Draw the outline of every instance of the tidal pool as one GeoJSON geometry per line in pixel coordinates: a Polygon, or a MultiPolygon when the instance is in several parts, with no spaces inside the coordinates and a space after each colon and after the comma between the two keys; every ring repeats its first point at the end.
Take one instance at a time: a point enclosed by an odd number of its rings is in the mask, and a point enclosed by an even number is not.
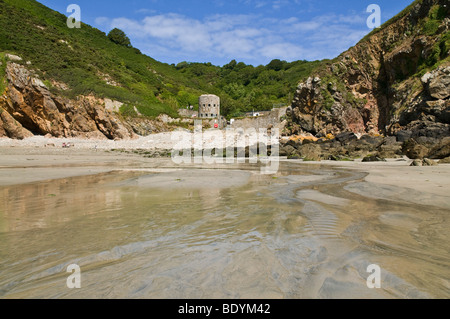
{"type": "Polygon", "coordinates": [[[258,167],[248,164],[210,169],[200,167],[119,169],[96,174],[0,187],[0,298],[450,298],[449,213],[448,198],[421,193],[399,187],[388,187],[364,181],[366,173],[338,167],[282,162],[277,175],[260,175],[258,167]],[[66,284],[69,264],[78,264],[81,269],[81,289],[69,289],[66,284]],[[369,289],[366,283],[368,276],[367,265],[378,264],[381,269],[381,289],[369,289]]]}

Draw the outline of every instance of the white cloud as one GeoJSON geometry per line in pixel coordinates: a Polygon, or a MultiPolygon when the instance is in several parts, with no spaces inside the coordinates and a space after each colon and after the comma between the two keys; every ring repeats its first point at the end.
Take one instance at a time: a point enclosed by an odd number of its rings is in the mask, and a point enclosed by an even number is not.
{"type": "Polygon", "coordinates": [[[259,53],[264,57],[271,60],[273,59],[292,60],[298,60],[298,57],[305,54],[305,49],[301,46],[286,42],[281,42],[279,43],[269,44],[259,49],[259,53]]]}
{"type": "Polygon", "coordinates": [[[277,10],[284,6],[288,5],[291,2],[288,0],[275,0],[274,2],[273,0],[272,7],[273,9],[277,10]]]}
{"type": "MultiPolygon", "coordinates": [[[[354,14],[348,16],[324,15],[305,21],[295,17],[285,19],[263,18],[257,15],[241,15],[219,14],[208,17],[202,20],[190,18],[180,14],[168,13],[169,14],[150,15],[141,20],[136,20],[125,18],[110,19],[102,17],[96,19],[97,24],[112,28],[116,27],[124,30],[131,39],[133,44],[147,54],[161,61],[172,61],[176,63],[184,60],[205,62],[210,61],[216,64],[224,64],[234,59],[254,64],[265,64],[276,58],[290,61],[304,59],[314,60],[334,57],[356,43],[361,37],[369,31],[365,26],[365,18],[354,14]]],[[[272,5],[283,4],[285,0],[276,0],[272,5]]]]}
{"type": "Polygon", "coordinates": [[[110,21],[110,19],[106,17],[97,17],[95,20],[95,22],[96,24],[101,26],[108,25],[110,21]]]}
{"type": "Polygon", "coordinates": [[[156,13],[156,10],[146,8],[143,8],[136,10],[135,13],[142,14],[152,14],[156,13]]]}
{"type": "Polygon", "coordinates": [[[246,5],[252,6],[257,9],[267,6],[270,2],[271,1],[261,0],[242,0],[240,1],[246,5]]]}

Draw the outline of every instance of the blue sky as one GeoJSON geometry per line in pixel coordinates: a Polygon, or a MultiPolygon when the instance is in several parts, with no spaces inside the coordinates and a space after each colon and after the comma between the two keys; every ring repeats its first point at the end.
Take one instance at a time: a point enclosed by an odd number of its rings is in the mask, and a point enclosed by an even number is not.
{"type": "Polygon", "coordinates": [[[188,0],[181,1],[167,0],[130,0],[126,1],[88,0],[39,0],[42,4],[69,16],[66,10],[69,4],[78,4],[81,9],[81,21],[108,33],[114,26],[122,29],[129,37],[133,45],[146,54],[162,62],[176,64],[183,61],[196,62],[210,62],[216,65],[224,65],[233,59],[255,65],[266,64],[276,58],[288,61],[333,58],[355,44],[366,34],[371,31],[366,22],[370,14],[365,11],[370,4],[378,4],[381,9],[381,22],[385,22],[410,4],[414,0],[342,0],[338,1],[318,0],[188,0]]]}

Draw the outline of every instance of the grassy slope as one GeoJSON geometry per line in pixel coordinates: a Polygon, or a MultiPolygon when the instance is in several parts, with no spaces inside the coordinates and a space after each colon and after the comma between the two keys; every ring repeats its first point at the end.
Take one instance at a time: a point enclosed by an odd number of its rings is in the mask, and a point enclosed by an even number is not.
{"type": "Polygon", "coordinates": [[[376,28],[373,30],[363,38],[360,42],[363,42],[369,40],[371,36],[381,31],[397,21],[401,19],[405,16],[418,4],[422,3],[424,1],[422,0],[415,0],[409,5],[399,13],[397,15],[390,19],[380,26],[380,28],[376,28]]]}
{"type": "MultiPolygon", "coordinates": [[[[444,18],[447,17],[449,9],[438,5],[434,5],[430,9],[428,17],[425,18],[420,21],[417,26],[409,25],[410,31],[406,31],[410,34],[405,34],[405,37],[423,35],[431,37],[435,37],[436,44],[428,60],[421,61],[417,68],[416,76],[421,76],[426,72],[434,69],[440,65],[449,61],[449,57],[445,54],[450,50],[450,32],[446,31],[439,34],[438,29],[444,18]]],[[[375,29],[364,37],[357,45],[370,41],[370,38],[374,35],[384,30],[391,25],[408,15],[416,5],[423,3],[423,0],[415,0],[398,14],[384,23],[381,27],[375,29]]],[[[385,46],[387,51],[391,50],[400,43],[393,43],[385,46]]]]}
{"type": "Polygon", "coordinates": [[[177,66],[161,63],[141,53],[136,49],[123,47],[112,43],[103,32],[84,23],[80,29],[69,29],[66,25],[66,16],[50,9],[33,0],[0,0],[0,52],[7,52],[19,55],[26,61],[31,61],[31,67],[35,68],[45,83],[50,83],[54,80],[67,84],[71,90],[61,91],[54,87],[50,88],[56,93],[72,97],[89,94],[118,100],[127,104],[123,109],[126,114],[133,115],[132,104],[144,115],[152,117],[164,112],[175,117],[177,108],[190,104],[196,105],[199,94],[207,93],[217,94],[222,98],[223,113],[230,115],[253,109],[269,109],[274,104],[285,104],[289,103],[299,79],[307,76],[321,63],[301,61],[290,63],[282,62],[281,68],[247,66],[242,63],[221,68],[207,63],[187,63],[177,66]],[[105,79],[120,83],[119,87],[108,85],[105,79]]]}
{"type": "MultiPolygon", "coordinates": [[[[109,40],[104,33],[85,24],[79,29],[69,29],[66,25],[66,17],[34,1],[26,0],[5,0],[0,2],[0,51],[13,53],[23,57],[25,61],[32,61],[32,67],[36,68],[44,80],[55,80],[65,83],[71,87],[69,91],[59,93],[72,97],[82,94],[92,93],[100,97],[107,97],[136,105],[141,113],[150,116],[155,116],[162,112],[175,115],[178,107],[177,95],[170,91],[172,81],[180,88],[187,84],[185,77],[177,77],[173,67],[158,62],[151,58],[141,54],[137,50],[116,45],[109,40]],[[106,84],[105,76],[121,85],[117,87],[106,84]]],[[[187,88],[188,93],[195,98],[201,91],[194,88],[187,88]]]]}

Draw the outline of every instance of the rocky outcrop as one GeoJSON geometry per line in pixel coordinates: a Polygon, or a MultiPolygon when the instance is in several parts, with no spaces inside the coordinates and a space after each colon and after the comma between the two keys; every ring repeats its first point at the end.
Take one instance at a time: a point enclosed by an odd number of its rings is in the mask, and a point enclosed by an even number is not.
{"type": "MultiPolygon", "coordinates": [[[[396,141],[395,137],[388,137],[365,135],[359,138],[353,133],[342,133],[335,137],[330,136],[321,138],[316,140],[313,139],[301,138],[294,136],[287,139],[281,138],[280,156],[286,156],[291,159],[300,158],[317,161],[322,160],[350,160],[360,158],[366,158],[366,161],[381,161],[387,158],[397,158],[404,155],[402,147],[404,143],[396,141]]],[[[426,156],[432,151],[426,148],[426,156]]]]}
{"type": "Polygon", "coordinates": [[[342,132],[352,132],[360,134],[381,134],[399,136],[399,140],[405,139],[404,131],[409,133],[408,139],[423,136],[439,139],[450,135],[450,75],[449,44],[450,8],[447,0],[417,0],[406,13],[392,20],[380,29],[376,30],[337,58],[316,70],[315,74],[298,85],[290,110],[291,118],[286,135],[310,133],[316,136],[324,136],[329,133],[336,135],[342,132]],[[430,21],[438,27],[434,30],[427,29],[430,21]],[[431,69],[420,78],[420,70],[431,69]]]}
{"type": "Polygon", "coordinates": [[[427,158],[422,159],[424,160],[420,159],[416,159],[409,165],[412,166],[436,166],[437,164],[436,162],[427,158]]]}
{"type": "Polygon", "coordinates": [[[290,159],[301,159],[318,161],[323,160],[351,160],[361,158],[365,162],[383,161],[387,158],[399,158],[405,156],[411,159],[418,160],[417,163],[423,163],[425,159],[440,160],[444,163],[450,156],[450,137],[446,137],[440,140],[423,136],[416,138],[409,138],[404,141],[397,141],[396,137],[387,137],[367,134],[360,137],[350,132],[342,133],[335,137],[331,136],[316,139],[306,138],[310,136],[294,136],[287,138],[281,138],[279,156],[286,156],[290,159]]]}
{"type": "Polygon", "coordinates": [[[0,108],[0,137],[7,137],[19,139],[23,139],[34,135],[26,129],[18,122],[7,112],[0,108]]]}
{"type": "Polygon", "coordinates": [[[411,139],[409,140],[403,144],[402,149],[404,154],[411,159],[422,159],[426,157],[429,151],[429,148],[424,145],[419,143],[415,140],[411,139]]]}
{"type": "Polygon", "coordinates": [[[299,126],[299,131],[303,131],[311,133],[315,135],[319,133],[323,135],[349,131],[358,132],[365,132],[364,120],[361,114],[349,105],[333,83],[326,84],[320,77],[310,78],[307,81],[299,84],[292,105],[292,116],[293,122],[299,126]],[[327,100],[330,95],[333,101],[327,100]]]}
{"type": "Polygon", "coordinates": [[[52,94],[43,82],[25,67],[13,62],[8,62],[6,69],[6,75],[8,82],[7,88],[0,99],[0,136],[21,139],[34,135],[50,135],[56,137],[74,137],[108,139],[125,139],[137,137],[130,125],[121,120],[115,113],[105,108],[105,104],[103,100],[90,96],[80,97],[75,101],[52,94]]]}
{"type": "Polygon", "coordinates": [[[445,67],[441,67],[432,72],[426,73],[421,79],[422,82],[428,94],[433,98],[437,100],[444,100],[450,97],[450,66],[445,67]]]}
{"type": "Polygon", "coordinates": [[[143,136],[147,136],[151,134],[170,131],[171,129],[170,125],[165,123],[158,119],[154,120],[146,118],[127,118],[127,122],[132,128],[134,132],[138,135],[143,136]]]}

